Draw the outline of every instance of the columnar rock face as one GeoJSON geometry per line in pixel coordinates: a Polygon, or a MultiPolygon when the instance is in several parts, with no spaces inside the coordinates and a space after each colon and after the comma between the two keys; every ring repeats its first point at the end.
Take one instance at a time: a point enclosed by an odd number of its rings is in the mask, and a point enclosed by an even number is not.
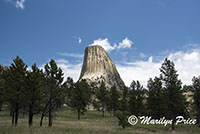
{"type": "Polygon", "coordinates": [[[120,77],[120,76],[113,62],[110,58],[106,51],[101,46],[97,45],[93,46],[90,46],[85,49],[84,61],[82,67],[81,74],[79,80],[85,79],[89,81],[90,82],[95,82],[99,83],[102,81],[106,82],[105,83],[109,88],[115,84],[117,87],[118,88],[120,89],[124,87],[124,83],[120,77]]]}

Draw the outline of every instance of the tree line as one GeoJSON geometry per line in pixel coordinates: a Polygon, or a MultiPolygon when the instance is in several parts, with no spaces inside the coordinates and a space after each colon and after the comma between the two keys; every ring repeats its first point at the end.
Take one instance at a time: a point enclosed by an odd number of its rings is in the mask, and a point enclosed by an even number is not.
{"type": "Polygon", "coordinates": [[[40,126],[42,126],[44,117],[48,117],[48,127],[52,126],[55,111],[63,107],[63,104],[65,104],[73,109],[77,111],[77,118],[80,119],[82,114],[83,114],[89,109],[95,109],[101,112],[103,118],[105,112],[109,112],[111,116],[117,116],[120,125],[124,128],[128,126],[127,117],[131,115],[139,116],[146,115],[150,116],[155,119],[158,119],[165,116],[168,119],[172,119],[172,129],[174,129],[175,118],[180,115],[197,119],[197,124],[200,124],[200,76],[192,78],[192,85],[186,85],[182,86],[182,83],[178,76],[174,63],[166,58],[162,64],[160,70],[160,75],[149,79],[146,90],[139,82],[134,80],[129,87],[124,86],[122,89],[118,89],[115,85],[109,88],[104,81],[97,83],[87,83],[87,80],[83,80],[75,82],[69,77],[64,81],[63,73],[56,63],[52,58],[44,67],[44,69],[39,69],[37,65],[33,64],[29,70],[28,67],[18,55],[13,61],[13,63],[7,68],[0,66],[0,112],[3,104],[9,107],[13,125],[17,125],[18,123],[19,114],[28,114],[28,122],[29,126],[33,126],[33,121],[34,115],[40,115],[40,126]],[[188,98],[187,93],[191,93],[189,97],[193,99],[191,102],[187,101],[188,98]]]}

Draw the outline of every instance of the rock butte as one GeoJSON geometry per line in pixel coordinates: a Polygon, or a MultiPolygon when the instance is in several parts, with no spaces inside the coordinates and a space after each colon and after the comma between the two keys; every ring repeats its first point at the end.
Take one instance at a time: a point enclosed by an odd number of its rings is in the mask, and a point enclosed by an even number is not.
{"type": "Polygon", "coordinates": [[[110,88],[111,86],[116,85],[116,87],[120,89],[124,87],[124,83],[119,74],[115,66],[115,65],[111,59],[108,54],[104,49],[104,48],[98,45],[93,45],[95,46],[89,46],[85,49],[84,60],[79,80],[86,79],[89,83],[91,82],[95,82],[99,83],[102,81],[104,81],[106,85],[106,86],[110,88]]]}

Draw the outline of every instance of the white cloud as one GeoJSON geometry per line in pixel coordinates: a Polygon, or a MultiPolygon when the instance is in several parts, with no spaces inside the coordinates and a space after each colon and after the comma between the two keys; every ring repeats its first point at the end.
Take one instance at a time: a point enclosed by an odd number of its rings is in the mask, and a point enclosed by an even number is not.
{"type": "Polygon", "coordinates": [[[76,40],[77,42],[78,40],[78,44],[81,44],[82,42],[82,38],[77,36],[72,36],[72,38],[76,40]]]}
{"type": "MultiPolygon", "coordinates": [[[[57,65],[57,66],[61,68],[64,74],[64,82],[67,78],[68,77],[74,78],[72,79],[76,82],[79,78],[82,66],[82,62],[76,64],[72,64],[67,61],[68,60],[62,59],[59,59],[55,60],[55,61],[57,65]]],[[[42,68],[44,72],[44,67],[46,64],[47,63],[43,64],[40,66],[39,67],[41,70],[42,68]]],[[[49,62],[50,61],[46,62],[49,63],[49,62]]]]}
{"type": "MultiPolygon", "coordinates": [[[[152,56],[150,57],[149,57],[148,61],[142,61],[144,60],[132,62],[128,62],[123,65],[122,64],[118,64],[116,65],[119,72],[126,85],[128,86],[131,84],[132,80],[139,80],[145,87],[147,86],[147,82],[151,76],[152,77],[159,76],[160,72],[159,69],[164,60],[165,59],[160,60],[157,62],[154,61],[152,56]]],[[[187,85],[191,84],[192,77],[195,76],[199,76],[200,74],[200,50],[196,49],[189,52],[179,51],[172,53],[171,52],[167,57],[175,63],[175,67],[178,72],[179,76],[179,79],[181,79],[183,84],[187,84],[187,85]]]]}
{"type": "Polygon", "coordinates": [[[58,55],[63,56],[70,57],[79,58],[83,58],[84,55],[83,54],[75,53],[70,53],[64,52],[66,53],[57,53],[58,55]]]}
{"type": "Polygon", "coordinates": [[[58,66],[59,67],[61,68],[64,74],[64,80],[68,79],[66,78],[69,77],[73,78],[74,81],[77,81],[79,78],[81,70],[82,64],[83,63],[71,64],[66,60],[64,59],[59,59],[57,60],[56,61],[56,62],[58,66]]]}
{"type": "Polygon", "coordinates": [[[123,48],[131,48],[131,47],[133,43],[132,41],[127,38],[123,39],[125,40],[121,40],[123,41],[119,43],[118,48],[118,49],[123,48]]]}
{"type": "Polygon", "coordinates": [[[16,6],[15,4],[16,8],[22,9],[22,11],[25,7],[24,2],[25,4],[25,0],[17,0],[16,2],[16,6]]]}
{"type": "Polygon", "coordinates": [[[108,38],[103,39],[99,38],[99,39],[93,41],[93,43],[88,46],[97,45],[98,45],[102,46],[105,50],[109,52],[110,51],[117,49],[131,48],[131,47],[133,43],[133,42],[126,37],[123,41],[122,39],[122,43],[121,41],[118,45],[116,43],[112,45],[110,43],[108,40],[108,38]]]}
{"type": "Polygon", "coordinates": [[[147,82],[150,77],[158,76],[159,74],[159,68],[161,65],[161,63],[157,63],[153,62],[153,57],[149,57],[148,61],[142,61],[128,62],[123,65],[122,64],[118,64],[116,65],[117,69],[118,70],[121,77],[124,81],[126,85],[126,86],[130,86],[131,82],[134,80],[139,80],[145,87],[147,83],[147,82]]]}
{"type": "Polygon", "coordinates": [[[148,57],[143,53],[140,53],[139,56],[142,58],[148,57]]]}
{"type": "Polygon", "coordinates": [[[108,38],[103,39],[99,38],[98,40],[94,40],[94,42],[88,46],[98,45],[102,46],[106,51],[111,51],[115,49],[116,47],[116,45],[113,46],[109,43],[108,38]]]}
{"type": "Polygon", "coordinates": [[[78,38],[78,42],[79,44],[83,41],[82,40],[79,36],[78,38]]]}

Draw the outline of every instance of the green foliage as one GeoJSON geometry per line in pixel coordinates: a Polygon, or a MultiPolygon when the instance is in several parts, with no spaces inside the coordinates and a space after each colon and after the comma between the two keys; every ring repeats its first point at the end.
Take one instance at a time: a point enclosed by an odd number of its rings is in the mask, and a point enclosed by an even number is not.
{"type": "Polygon", "coordinates": [[[168,102],[167,106],[168,104],[170,118],[173,119],[172,128],[173,130],[174,128],[174,123],[176,116],[181,115],[185,116],[186,106],[186,100],[181,89],[181,80],[178,79],[178,76],[177,71],[176,71],[174,66],[175,66],[173,62],[167,59],[165,59],[163,64],[162,65],[160,69],[161,73],[161,77],[163,82],[164,88],[166,95],[166,101],[168,102]]]}
{"type": "Polygon", "coordinates": [[[123,114],[128,112],[129,108],[128,103],[128,88],[125,86],[124,86],[122,94],[121,104],[121,108],[120,108],[123,113],[123,114]]]}
{"type": "Polygon", "coordinates": [[[124,129],[131,126],[128,121],[128,116],[127,116],[123,113],[121,111],[117,111],[116,116],[118,119],[119,126],[122,126],[123,130],[124,129]]]}
{"type": "Polygon", "coordinates": [[[6,80],[6,98],[7,102],[9,102],[11,108],[12,116],[12,124],[13,124],[17,125],[18,122],[19,110],[26,105],[26,96],[25,91],[26,83],[25,83],[27,72],[27,67],[21,58],[17,56],[13,61],[14,63],[11,64],[8,71],[6,75],[7,75],[6,80]]]}
{"type": "Polygon", "coordinates": [[[147,85],[149,92],[147,100],[147,107],[149,116],[151,116],[153,118],[158,119],[162,117],[169,117],[168,112],[167,113],[168,109],[168,108],[166,100],[165,93],[162,87],[162,82],[160,78],[156,77],[154,79],[150,78],[148,82],[148,85],[147,85]]]}
{"type": "Polygon", "coordinates": [[[5,78],[3,77],[4,73],[5,70],[4,70],[3,66],[0,65],[0,111],[1,111],[4,100],[4,98],[5,92],[4,94],[5,90],[5,78]]]}
{"type": "Polygon", "coordinates": [[[100,86],[101,87],[97,88],[96,96],[99,101],[100,105],[101,105],[102,117],[104,117],[104,111],[106,107],[107,102],[108,102],[109,97],[108,94],[109,96],[108,92],[109,93],[106,87],[104,82],[102,81],[100,86]]]}
{"type": "Polygon", "coordinates": [[[74,83],[72,78],[68,77],[66,81],[63,83],[62,87],[64,91],[65,95],[65,103],[69,105],[70,105],[71,99],[70,101],[71,98],[73,89],[75,85],[75,83],[74,83]]]}
{"type": "Polygon", "coordinates": [[[80,114],[82,113],[83,115],[86,110],[86,106],[88,106],[91,99],[91,90],[87,82],[85,81],[87,80],[81,80],[74,84],[74,86],[70,86],[70,96],[66,96],[68,97],[68,105],[74,109],[77,110],[78,115],[78,119],[80,119],[80,114]]]}
{"type": "Polygon", "coordinates": [[[193,83],[192,82],[192,87],[194,91],[194,101],[196,113],[197,124],[199,124],[200,126],[200,76],[198,77],[193,77],[192,81],[193,83]]]}
{"type": "Polygon", "coordinates": [[[129,99],[128,103],[129,109],[131,114],[138,116],[144,115],[146,111],[145,108],[145,94],[146,92],[142,85],[141,85],[139,81],[133,81],[131,84],[129,94],[129,99]]]}
{"type": "Polygon", "coordinates": [[[44,76],[42,70],[40,70],[35,64],[33,65],[32,66],[32,71],[30,71],[27,73],[26,80],[26,88],[25,92],[26,96],[26,107],[27,111],[29,114],[29,125],[32,126],[33,116],[34,114],[38,114],[42,109],[42,104],[46,103],[44,101],[45,96],[44,91],[44,76]]]}
{"type": "Polygon", "coordinates": [[[58,69],[56,62],[52,59],[51,60],[48,65],[47,63],[44,68],[45,68],[44,77],[45,75],[45,89],[44,87],[45,99],[46,99],[45,102],[46,103],[44,107],[43,113],[47,113],[48,111],[49,123],[49,127],[53,126],[52,125],[53,111],[54,111],[58,108],[62,106],[61,105],[64,101],[64,91],[62,87],[63,75],[62,71],[59,67],[58,69]]]}
{"type": "Polygon", "coordinates": [[[109,94],[109,106],[112,111],[113,111],[113,116],[115,116],[116,109],[117,111],[119,109],[120,101],[119,102],[120,97],[120,93],[117,89],[115,85],[111,87],[109,94]]]}

